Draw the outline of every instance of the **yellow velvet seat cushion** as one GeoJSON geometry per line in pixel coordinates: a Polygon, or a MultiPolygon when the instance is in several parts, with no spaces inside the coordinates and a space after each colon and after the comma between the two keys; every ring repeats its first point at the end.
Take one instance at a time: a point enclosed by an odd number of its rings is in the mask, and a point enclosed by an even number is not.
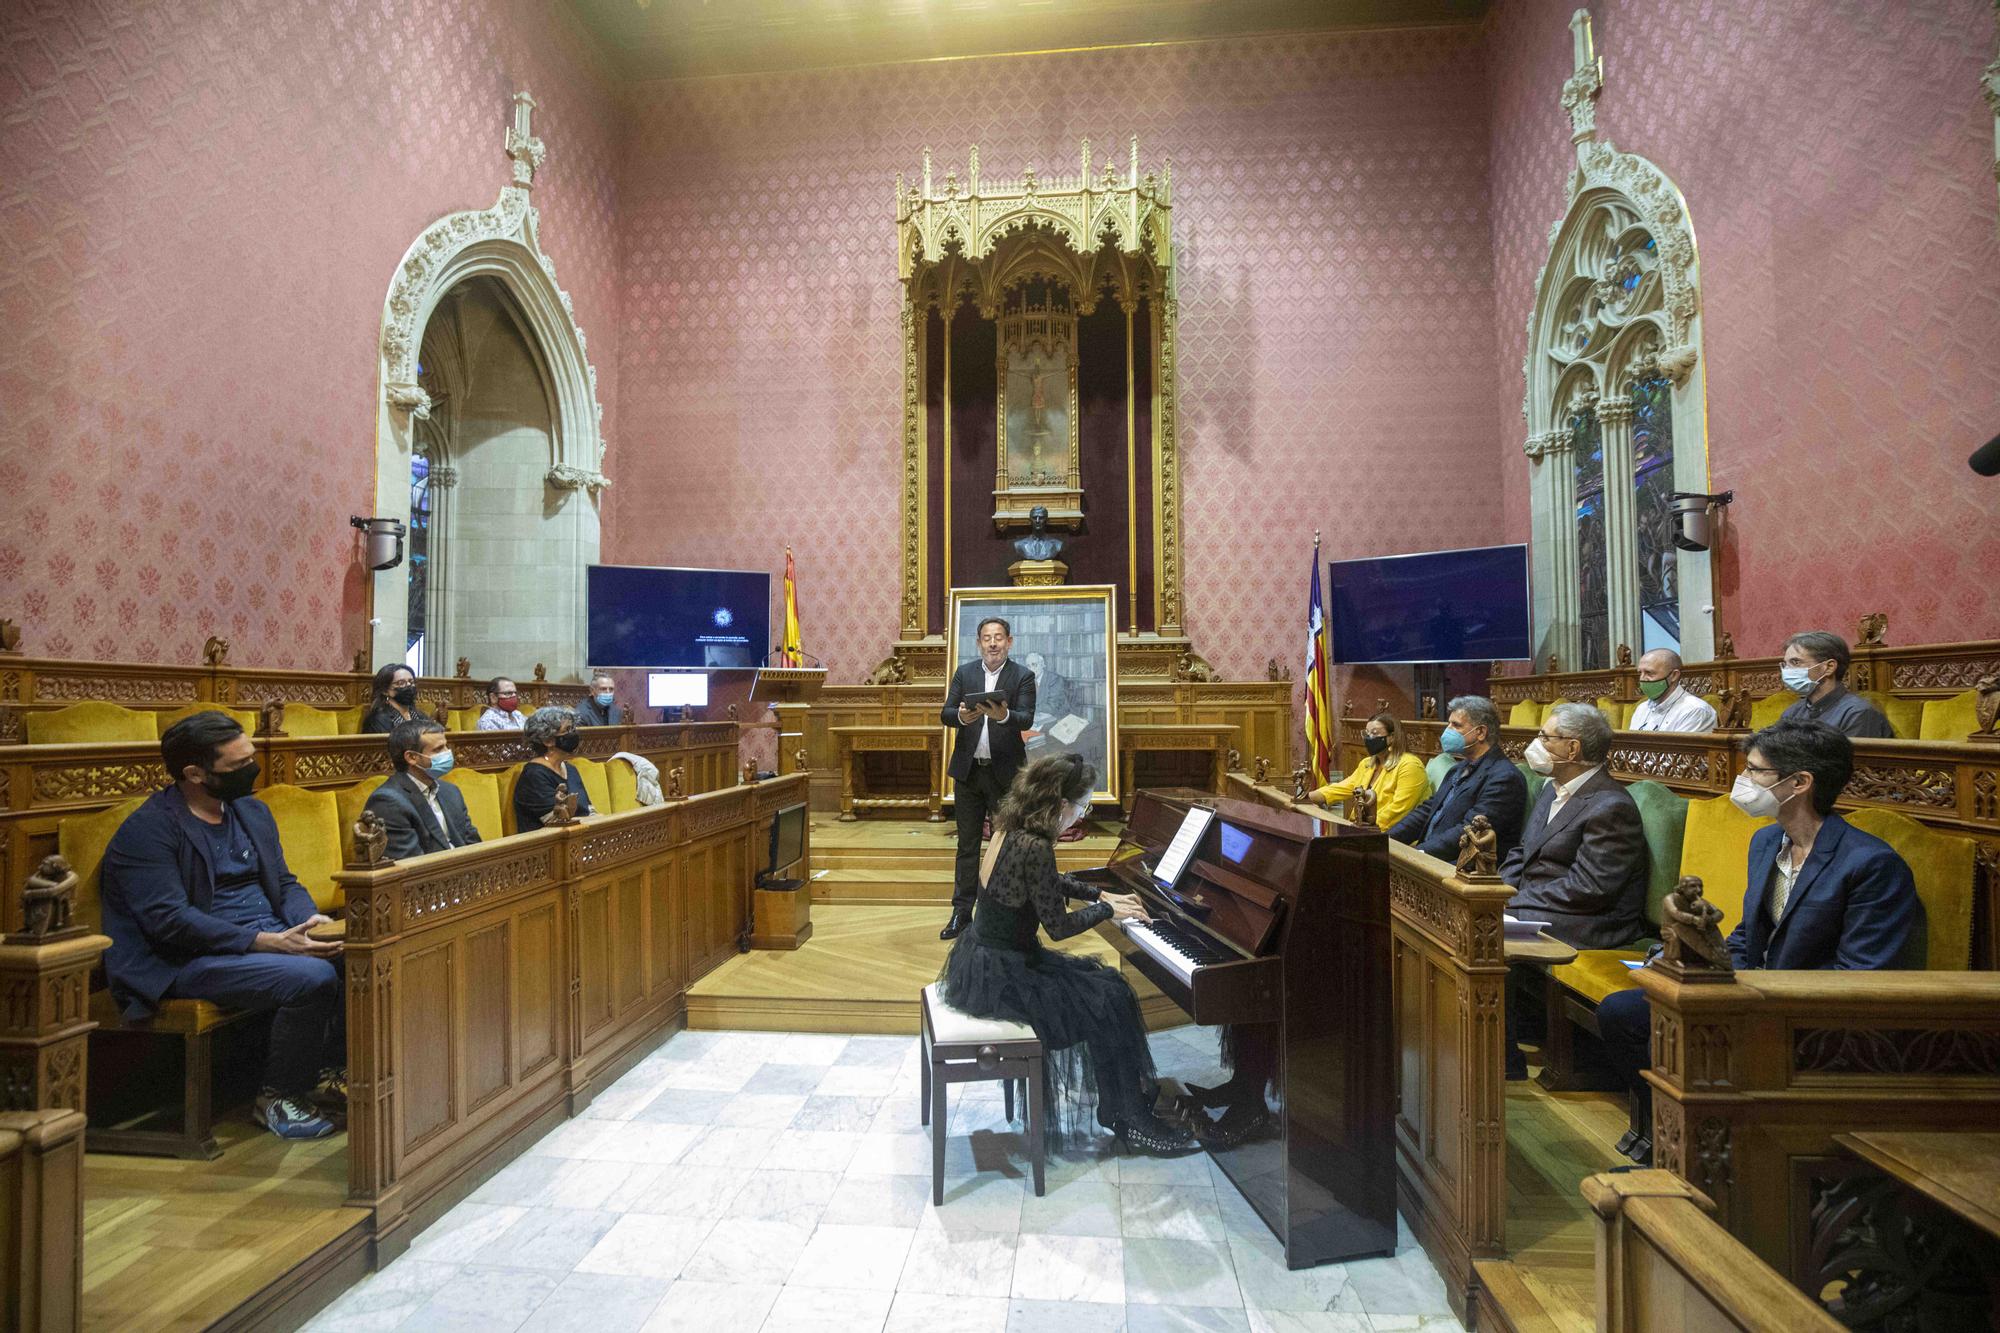
{"type": "Polygon", "coordinates": [[[1861,691],[1859,696],[1875,706],[1888,721],[1894,736],[1901,739],[1916,739],[1920,736],[1923,705],[1922,701],[1903,698],[1881,691],[1861,691]]]}
{"type": "Polygon", "coordinates": [[[482,710],[478,708],[452,708],[447,711],[444,721],[450,731],[469,731],[476,730],[478,718],[482,710]]]}
{"type": "Polygon", "coordinates": [[[609,803],[607,809],[612,813],[620,813],[640,808],[637,793],[637,774],[629,761],[615,758],[604,762],[604,767],[609,793],[609,803]]]}
{"type": "Polygon", "coordinates": [[[1595,705],[1606,720],[1615,729],[1623,729],[1627,724],[1633,704],[1623,703],[1611,697],[1605,696],[1595,699],[1595,705]]]}
{"type": "Polygon", "coordinates": [[[1543,719],[1544,705],[1540,700],[1523,700],[1514,704],[1508,714],[1507,725],[1517,727],[1539,727],[1543,719]]]}
{"type": "Polygon", "coordinates": [[[298,703],[288,703],[284,706],[282,729],[289,738],[312,738],[331,737],[341,734],[338,712],[298,703]]]}
{"type": "Polygon", "coordinates": [[[1976,715],[1977,691],[1968,690],[1945,699],[1923,701],[1919,727],[1919,738],[1925,740],[1962,741],[1974,732],[1978,724],[1976,715]]]}
{"type": "Polygon", "coordinates": [[[79,878],[74,904],[74,920],[95,930],[101,930],[100,881],[101,864],[109,843],[125,820],[148,798],[141,795],[101,811],[68,816],[62,819],[58,828],[58,850],[79,878]]]}
{"type": "Polygon", "coordinates": [[[454,768],[444,779],[459,790],[466,804],[468,815],[483,841],[493,841],[506,836],[507,830],[503,822],[498,775],[469,768],[454,768]]]}
{"type": "Polygon", "coordinates": [[[1579,952],[1575,961],[1548,969],[1548,978],[1572,991],[1593,1005],[1615,992],[1636,988],[1637,984],[1625,962],[1644,959],[1644,952],[1635,950],[1585,950],[1579,952]]]}
{"type": "Polygon", "coordinates": [[[359,734],[361,725],[369,710],[367,706],[356,706],[333,711],[337,734],[344,735],[359,734]]]}
{"type": "Polygon", "coordinates": [[[611,791],[604,763],[578,756],[570,761],[582,777],[585,790],[593,810],[599,813],[608,813],[612,811],[611,791]]]}
{"type": "Polygon", "coordinates": [[[1798,701],[1799,696],[1789,690],[1780,693],[1766,696],[1753,701],[1750,712],[1749,727],[1753,730],[1760,730],[1777,722],[1785,711],[1798,701]]]}
{"type": "Polygon", "coordinates": [[[517,763],[500,772],[496,777],[496,783],[504,835],[511,836],[518,832],[514,815],[514,801],[515,789],[524,768],[523,764],[517,763]]]}
{"type": "Polygon", "coordinates": [[[1913,940],[1905,960],[1908,965],[1932,970],[1961,971],[1970,968],[1976,846],[1972,840],[1932,829],[1893,811],[1870,809],[1847,814],[1848,823],[1887,842],[1909,865],[1924,912],[1923,940],[1913,940]]]}
{"type": "Polygon", "coordinates": [[[387,780],[385,775],[375,775],[335,791],[338,830],[343,856],[350,843],[351,832],[365,808],[368,798],[387,780]]]}
{"type": "Polygon", "coordinates": [[[280,783],[257,792],[275,818],[286,863],[323,913],[344,904],[344,895],[332,878],[342,867],[344,858],[337,799],[333,791],[308,789],[280,783]]]}
{"type": "Polygon", "coordinates": [[[254,735],[259,721],[258,711],[254,709],[233,708],[218,704],[197,702],[171,711],[156,714],[156,721],[159,733],[163,735],[173,725],[187,718],[203,712],[216,712],[225,714],[235,720],[246,732],[254,735]]]}
{"type": "Polygon", "coordinates": [[[160,735],[156,712],[135,710],[99,701],[86,701],[60,709],[27,711],[24,721],[26,740],[28,744],[67,744],[123,742],[156,742],[160,735]]]}

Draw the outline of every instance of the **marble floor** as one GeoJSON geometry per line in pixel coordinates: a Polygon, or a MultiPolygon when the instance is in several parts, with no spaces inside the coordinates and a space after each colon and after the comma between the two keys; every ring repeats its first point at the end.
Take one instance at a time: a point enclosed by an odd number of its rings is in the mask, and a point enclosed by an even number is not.
{"type": "MultiPolygon", "coordinates": [[[[1205,1155],[1169,1160],[1120,1155],[1108,1137],[1098,1151],[1050,1160],[1044,1198],[1028,1185],[1024,1135],[1004,1121],[997,1084],[954,1085],[944,1207],[929,1204],[930,1143],[918,1120],[918,1047],[914,1038],[742,1032],[681,1032],[420,1236],[406,1254],[346,1293],[308,1326],[311,1330],[654,1330],[785,1333],[800,1330],[955,1333],[1237,1330],[1247,1333],[1387,1333],[1391,1330],[1457,1330],[1436,1272],[1404,1231],[1397,1256],[1291,1273],[1268,1230],[1205,1155]]],[[[1216,1073],[1215,1030],[1184,1027],[1152,1036],[1160,1073],[1199,1081],[1216,1073]]]]}

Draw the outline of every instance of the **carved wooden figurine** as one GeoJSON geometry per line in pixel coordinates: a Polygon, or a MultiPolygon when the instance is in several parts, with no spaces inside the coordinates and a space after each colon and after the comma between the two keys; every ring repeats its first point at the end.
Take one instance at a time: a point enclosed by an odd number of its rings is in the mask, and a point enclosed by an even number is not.
{"type": "Polygon", "coordinates": [[[1242,756],[1239,749],[1232,747],[1227,750],[1226,759],[1226,772],[1242,772],[1242,756]]]}
{"type": "Polygon", "coordinates": [[[0,618],[0,654],[15,655],[20,654],[21,628],[17,622],[9,618],[0,618]]]}
{"type": "Polygon", "coordinates": [[[1350,799],[1354,823],[1362,827],[1375,827],[1377,822],[1377,793],[1371,787],[1358,787],[1350,799]]]}
{"type": "Polygon", "coordinates": [[[356,649],[351,664],[351,672],[358,675],[369,674],[369,657],[366,649],[356,649]]]}
{"type": "Polygon", "coordinates": [[[73,922],[74,896],[79,877],[62,856],[52,855],[43,859],[26,881],[21,896],[22,931],[8,938],[14,943],[39,943],[67,936],[86,933],[73,922]]]}
{"type": "Polygon", "coordinates": [[[1621,643],[1617,646],[1616,665],[1622,668],[1628,668],[1634,665],[1633,651],[1629,645],[1621,643]]]}
{"type": "Polygon", "coordinates": [[[1279,663],[1278,659],[1271,657],[1267,663],[1267,680],[1274,682],[1284,681],[1288,682],[1292,679],[1290,667],[1279,663]]]}
{"type": "Polygon", "coordinates": [[[1715,650],[1715,659],[1720,660],[1727,660],[1734,659],[1737,655],[1732,632],[1725,630],[1720,633],[1715,650]]]}
{"type": "Polygon", "coordinates": [[[1345,719],[1352,719],[1356,716],[1354,710],[1354,699],[1352,695],[1345,695],[1343,701],[1341,717],[1345,719]]]}
{"type": "Polygon", "coordinates": [[[575,813],[578,801],[575,794],[571,792],[566,780],[559,782],[554,795],[554,803],[550,811],[541,820],[543,827],[565,827],[575,822],[575,813]]]}
{"type": "Polygon", "coordinates": [[[1722,688],[1719,694],[1718,727],[1722,729],[1745,729],[1748,724],[1748,717],[1751,701],[1747,691],[1731,686],[1722,688]]]}
{"type": "Polygon", "coordinates": [[[742,784],[747,785],[754,785],[758,780],[758,769],[755,759],[745,759],[742,765],[742,784]]]}
{"type": "Polygon", "coordinates": [[[390,864],[385,855],[388,838],[386,823],[376,811],[364,809],[351,830],[355,866],[364,870],[390,864]]]}
{"type": "Polygon", "coordinates": [[[1303,804],[1308,798],[1309,794],[1308,781],[1308,769],[1302,764],[1292,771],[1292,801],[1303,804]]]}
{"type": "Polygon", "coordinates": [[[1459,878],[1474,880],[1489,880],[1497,877],[1497,835],[1485,814],[1475,814],[1461,834],[1457,864],[1459,878]]]}
{"type": "Polygon", "coordinates": [[[1886,613],[1878,612],[1863,616],[1859,623],[1859,633],[1857,647],[1884,647],[1884,636],[1886,631],[1887,617],[1886,613]]]}
{"type": "Polygon", "coordinates": [[[1203,658],[1190,650],[1182,652],[1176,660],[1174,668],[1174,678],[1179,681],[1204,682],[1212,682],[1218,679],[1217,675],[1212,666],[1203,658]]]}
{"type": "Polygon", "coordinates": [[[739,716],[738,709],[738,705],[734,703],[729,703],[726,708],[726,712],[727,718],[731,721],[737,721],[739,716]]]}
{"type": "Polygon", "coordinates": [[[1975,711],[1976,727],[1971,739],[1986,741],[2000,741],[2000,672],[1979,678],[1974,687],[1976,692],[1975,711]]]}
{"type": "Polygon", "coordinates": [[[1255,759],[1253,770],[1253,782],[1260,786],[1264,785],[1269,781],[1271,762],[1268,758],[1259,756],[1255,759]]]}
{"type": "Polygon", "coordinates": [[[1560,672],[1560,663],[1558,655],[1551,652],[1547,659],[1546,673],[1552,675],[1560,672]]]}
{"type": "Polygon", "coordinates": [[[681,765],[675,765],[668,770],[665,797],[666,801],[679,801],[687,799],[685,784],[686,769],[681,765]]]}
{"type": "Polygon", "coordinates": [[[1420,715],[1425,720],[1435,720],[1437,716],[1437,701],[1434,695],[1425,695],[1421,700],[1420,715]]]}
{"type": "Polygon", "coordinates": [[[869,677],[867,683],[873,685],[907,684],[909,680],[907,666],[900,657],[891,656],[879,663],[869,677]]]}
{"type": "Polygon", "coordinates": [[[547,682],[547,668],[545,664],[538,662],[534,665],[532,676],[534,683],[543,684],[547,682]]]}
{"type": "Polygon", "coordinates": [[[277,738],[286,736],[282,726],[286,706],[284,700],[276,697],[264,701],[260,708],[256,735],[261,738],[277,738]]]}
{"type": "Polygon", "coordinates": [[[794,755],[794,771],[800,773],[809,772],[809,752],[806,748],[802,747],[795,750],[794,755]]]}
{"type": "Polygon", "coordinates": [[[1682,876],[1675,889],[1663,900],[1661,911],[1662,961],[1675,967],[1709,969],[1730,972],[1734,970],[1719,924],[1724,914],[1720,908],[1704,899],[1704,884],[1698,876],[1682,876]]]}
{"type": "Polygon", "coordinates": [[[203,648],[203,661],[205,666],[216,668],[225,665],[229,649],[228,641],[212,634],[206,641],[203,648]]]}
{"type": "Polygon", "coordinates": [[[454,673],[456,678],[463,679],[469,679],[471,674],[471,664],[468,656],[460,656],[456,659],[454,673]]]}

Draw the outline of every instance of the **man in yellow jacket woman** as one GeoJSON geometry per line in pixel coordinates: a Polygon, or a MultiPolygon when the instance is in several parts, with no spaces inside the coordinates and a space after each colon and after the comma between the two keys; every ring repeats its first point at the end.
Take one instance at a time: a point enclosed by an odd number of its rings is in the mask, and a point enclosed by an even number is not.
{"type": "Polygon", "coordinates": [[[1369,753],[1351,773],[1312,792],[1313,802],[1330,808],[1348,800],[1358,790],[1366,788],[1376,793],[1376,824],[1386,830],[1426,798],[1430,786],[1423,763],[1405,749],[1399,722],[1386,710],[1371,717],[1364,727],[1364,742],[1369,753]]]}

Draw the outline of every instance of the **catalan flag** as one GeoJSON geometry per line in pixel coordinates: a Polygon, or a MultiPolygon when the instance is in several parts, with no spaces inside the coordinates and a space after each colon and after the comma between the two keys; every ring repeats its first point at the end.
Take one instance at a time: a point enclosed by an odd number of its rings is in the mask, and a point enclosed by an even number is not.
{"type": "Polygon", "coordinates": [[[797,602],[795,567],[791,547],[786,546],[784,581],[785,615],[783,637],[780,649],[781,665],[801,668],[804,664],[797,602]]]}
{"type": "Polygon", "coordinates": [[[1330,676],[1325,645],[1325,625],[1320,576],[1320,534],[1316,529],[1311,560],[1310,594],[1307,614],[1308,636],[1305,659],[1306,733],[1314,784],[1319,785],[1329,782],[1333,767],[1333,715],[1330,692],[1330,676]]]}

